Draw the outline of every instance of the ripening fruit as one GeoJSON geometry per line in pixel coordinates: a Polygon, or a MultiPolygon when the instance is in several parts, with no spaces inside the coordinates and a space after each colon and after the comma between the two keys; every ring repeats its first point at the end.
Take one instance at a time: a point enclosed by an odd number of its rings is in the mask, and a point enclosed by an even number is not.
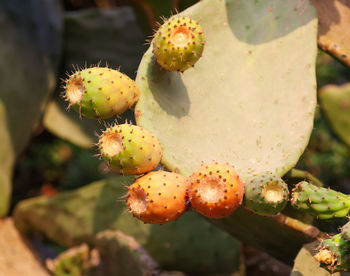
{"type": "Polygon", "coordinates": [[[77,71],[66,80],[64,97],[69,103],[69,108],[71,107],[79,113],[81,117],[84,117],[98,119],[105,119],[123,113],[137,102],[139,97],[139,90],[135,82],[127,76],[117,70],[101,67],[95,67],[77,71]]]}
{"type": "Polygon", "coordinates": [[[166,21],[158,30],[154,35],[153,44],[153,49],[157,62],[164,68],[170,71],[178,71],[182,72],[194,65],[202,55],[205,42],[202,27],[194,20],[188,17],[183,17],[175,16],[166,21]]]}
{"type": "Polygon", "coordinates": [[[130,211],[134,216],[146,223],[157,224],[162,224],[176,220],[186,211],[188,202],[187,197],[187,191],[189,183],[187,178],[181,175],[175,173],[162,171],[153,171],[137,179],[136,182],[129,186],[127,196],[127,204],[130,211]]]}
{"type": "Polygon", "coordinates": [[[245,207],[255,213],[262,215],[273,215],[278,213],[283,210],[286,205],[288,201],[289,195],[288,186],[281,178],[274,175],[270,172],[266,172],[255,176],[250,179],[246,180],[245,190],[245,194],[244,198],[245,202],[245,207]]]}
{"type": "Polygon", "coordinates": [[[190,185],[189,196],[192,207],[198,212],[207,217],[212,218],[222,218],[228,216],[240,206],[242,202],[244,191],[244,184],[233,167],[226,163],[220,163],[217,162],[209,164],[204,164],[190,176],[191,183],[190,185]]]}
{"type": "Polygon", "coordinates": [[[117,125],[117,124],[108,128],[100,135],[98,145],[101,157],[108,162],[112,169],[121,174],[142,174],[150,171],[156,168],[162,157],[162,148],[158,139],[151,133],[141,127],[129,124],[125,124],[117,125]]]}

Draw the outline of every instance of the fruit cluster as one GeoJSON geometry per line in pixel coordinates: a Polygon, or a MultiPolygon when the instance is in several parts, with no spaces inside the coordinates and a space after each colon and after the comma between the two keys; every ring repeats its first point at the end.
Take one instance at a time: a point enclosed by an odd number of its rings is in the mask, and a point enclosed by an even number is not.
{"type": "MultiPolygon", "coordinates": [[[[288,199],[288,190],[285,183],[279,178],[268,173],[256,176],[245,184],[236,172],[235,168],[227,163],[213,162],[208,164],[204,164],[188,178],[173,172],[167,172],[162,170],[154,171],[162,159],[163,151],[160,141],[151,133],[141,127],[126,123],[116,124],[105,129],[99,137],[98,146],[99,156],[107,162],[110,168],[120,174],[127,175],[142,175],[128,189],[126,201],[130,211],[134,216],[146,223],[163,224],[178,219],[190,206],[199,213],[210,218],[223,218],[230,215],[242,204],[244,193],[246,194],[246,208],[260,215],[269,215],[279,213],[284,207],[288,199]]],[[[70,107],[79,112],[80,116],[99,120],[117,116],[133,106],[138,101],[140,94],[139,89],[134,81],[117,70],[101,67],[92,67],[74,72],[64,83],[65,92],[64,97],[70,107]]],[[[163,24],[155,34],[153,40],[153,52],[158,64],[167,70],[183,72],[193,66],[202,55],[205,43],[203,31],[199,23],[190,18],[174,16],[163,24]]]]}

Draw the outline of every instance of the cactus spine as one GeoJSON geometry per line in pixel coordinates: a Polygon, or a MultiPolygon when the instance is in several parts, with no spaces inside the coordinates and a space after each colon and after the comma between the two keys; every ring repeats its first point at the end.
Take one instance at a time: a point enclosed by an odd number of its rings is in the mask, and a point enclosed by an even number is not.
{"type": "Polygon", "coordinates": [[[160,161],[162,156],[162,148],[158,139],[149,132],[141,127],[129,124],[125,124],[117,125],[117,124],[106,129],[102,134],[99,139],[98,145],[101,157],[109,163],[110,167],[120,174],[142,174],[150,171],[156,168],[160,161]]]}
{"type": "Polygon", "coordinates": [[[212,218],[222,218],[231,214],[242,202],[244,190],[244,184],[233,167],[226,163],[220,163],[216,162],[209,164],[204,164],[196,171],[192,174],[190,179],[191,181],[189,195],[192,207],[198,212],[207,217],[212,218]]]}
{"type": "Polygon", "coordinates": [[[187,205],[187,199],[188,179],[185,177],[175,173],[160,171],[156,171],[147,174],[137,179],[136,182],[129,187],[127,195],[127,204],[131,213],[138,218],[146,223],[159,224],[163,224],[177,219],[185,212],[187,205]]]}
{"type": "Polygon", "coordinates": [[[340,218],[344,217],[349,213],[350,205],[350,197],[340,192],[338,192],[328,188],[328,189],[315,186],[307,182],[303,181],[296,185],[292,192],[292,197],[291,202],[293,207],[312,214],[316,216],[320,219],[325,219],[340,218]]]}
{"type": "Polygon", "coordinates": [[[204,38],[203,31],[199,23],[192,19],[187,17],[181,17],[175,16],[166,21],[159,29],[154,36],[153,45],[153,51],[158,63],[164,68],[170,71],[178,71],[182,72],[194,65],[201,56],[204,48],[204,38]]]}
{"type": "Polygon", "coordinates": [[[69,102],[69,106],[80,113],[80,117],[84,117],[98,119],[104,119],[121,114],[137,102],[139,95],[139,90],[135,82],[125,75],[116,70],[100,67],[94,67],[78,71],[71,75],[66,81],[64,99],[69,102]]]}

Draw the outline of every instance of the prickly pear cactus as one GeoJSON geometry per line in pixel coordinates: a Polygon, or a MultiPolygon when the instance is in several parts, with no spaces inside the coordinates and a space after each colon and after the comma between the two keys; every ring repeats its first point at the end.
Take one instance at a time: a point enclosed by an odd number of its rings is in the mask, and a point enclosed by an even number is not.
{"type": "Polygon", "coordinates": [[[302,211],[310,213],[316,216],[320,219],[325,219],[342,218],[348,215],[350,208],[350,196],[333,190],[316,186],[305,181],[301,181],[303,182],[298,183],[293,190],[291,202],[292,206],[302,211]]]}
{"type": "Polygon", "coordinates": [[[182,72],[194,65],[202,55],[205,43],[204,38],[203,31],[199,23],[188,17],[175,16],[164,22],[154,36],[153,44],[154,54],[158,63],[164,68],[170,71],[177,71],[182,72]]]}
{"type": "Polygon", "coordinates": [[[186,211],[188,204],[187,192],[189,184],[189,180],[183,176],[175,173],[160,170],[151,172],[137,179],[136,182],[129,186],[127,196],[127,204],[130,211],[134,216],[147,223],[158,224],[162,224],[176,220],[186,211]]]}
{"type": "Polygon", "coordinates": [[[337,234],[330,238],[331,239],[326,239],[322,241],[318,252],[314,257],[317,261],[319,261],[322,266],[332,273],[338,271],[346,270],[344,271],[350,270],[350,252],[349,250],[350,246],[350,242],[343,239],[341,234],[337,234]]]}
{"type": "MultiPolygon", "coordinates": [[[[90,184],[75,191],[63,193],[53,198],[39,197],[22,201],[17,207],[14,215],[16,227],[25,233],[36,233],[40,232],[52,240],[68,247],[81,244],[83,241],[93,245],[96,234],[107,229],[122,231],[126,234],[134,237],[164,269],[183,271],[191,275],[208,275],[230,273],[238,269],[239,259],[240,243],[225,232],[221,231],[192,212],[187,212],[179,220],[161,226],[157,225],[146,224],[134,218],[127,210],[125,202],[125,196],[127,192],[125,185],[129,185],[134,182],[135,177],[119,176],[90,184]]],[[[293,239],[289,232],[289,238],[293,239]]]]}
{"type": "Polygon", "coordinates": [[[98,144],[101,156],[105,160],[109,163],[110,167],[118,173],[123,174],[136,175],[148,172],[156,168],[161,160],[162,152],[162,148],[158,139],[149,132],[141,127],[129,124],[123,124],[119,125],[115,124],[104,131],[101,135],[98,144]]]}
{"type": "Polygon", "coordinates": [[[350,241],[350,222],[346,223],[341,229],[341,234],[343,239],[347,241],[350,241]]]}
{"type": "Polygon", "coordinates": [[[78,70],[66,80],[64,98],[69,103],[68,108],[72,107],[74,109],[79,112],[80,116],[83,117],[99,119],[104,119],[121,114],[135,104],[139,97],[139,90],[135,82],[128,77],[117,70],[114,70],[107,67],[94,67],[81,70],[78,70]]]}
{"type": "Polygon", "coordinates": [[[321,106],[327,117],[332,127],[336,133],[347,145],[350,145],[350,83],[339,86],[335,85],[328,85],[321,88],[319,93],[319,97],[321,106]]]}
{"type": "Polygon", "coordinates": [[[315,11],[308,1],[293,1],[271,0],[267,1],[239,0],[218,1],[214,0],[203,0],[178,15],[188,16],[199,22],[203,29],[206,39],[203,55],[193,68],[188,69],[182,74],[162,70],[155,60],[151,46],[144,56],[139,67],[136,81],[139,86],[141,95],[135,112],[137,123],[153,132],[160,140],[164,148],[164,156],[162,161],[168,169],[189,175],[200,166],[201,161],[208,162],[212,160],[232,163],[244,180],[252,173],[271,171],[280,176],[294,166],[307,145],[312,128],[316,99],[315,71],[317,20],[315,11]]]}

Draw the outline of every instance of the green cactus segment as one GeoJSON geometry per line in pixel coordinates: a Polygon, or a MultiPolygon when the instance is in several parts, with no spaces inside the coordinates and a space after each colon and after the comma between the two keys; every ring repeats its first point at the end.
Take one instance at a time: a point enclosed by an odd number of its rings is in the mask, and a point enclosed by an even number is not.
{"type": "Polygon", "coordinates": [[[320,262],[321,266],[325,268],[332,273],[338,271],[346,271],[350,269],[350,242],[343,239],[341,234],[336,234],[331,239],[327,239],[322,242],[317,254],[313,257],[320,262]]]}
{"type": "Polygon", "coordinates": [[[340,192],[335,191],[330,189],[318,187],[311,184],[307,182],[303,181],[303,182],[298,183],[292,192],[292,198],[291,200],[292,206],[305,212],[310,213],[316,216],[320,219],[342,218],[348,215],[350,207],[350,197],[340,192]]]}
{"type": "Polygon", "coordinates": [[[162,226],[146,224],[134,218],[127,210],[126,204],[117,198],[124,198],[127,192],[125,185],[129,185],[134,182],[135,177],[129,176],[121,176],[93,183],[74,191],[63,193],[55,197],[39,197],[23,201],[17,206],[15,213],[15,223],[20,230],[27,233],[40,232],[54,241],[69,247],[81,244],[83,242],[94,243],[96,234],[106,229],[122,231],[126,234],[134,237],[164,269],[173,270],[180,270],[192,275],[230,274],[238,268],[239,260],[240,243],[226,233],[221,231],[193,212],[187,212],[179,220],[162,226]]]}
{"type": "Polygon", "coordinates": [[[137,124],[151,131],[161,141],[164,151],[162,162],[168,169],[188,176],[204,162],[216,161],[233,163],[243,180],[255,173],[271,171],[280,177],[295,165],[307,144],[312,130],[316,99],[315,63],[317,51],[316,39],[317,33],[317,17],[314,9],[306,0],[301,2],[277,0],[272,1],[238,0],[219,1],[215,0],[200,1],[200,2],[179,14],[179,16],[188,16],[200,23],[204,31],[206,42],[202,58],[198,61],[193,69],[186,70],[183,74],[161,70],[155,60],[152,46],[145,54],[139,66],[136,81],[140,89],[140,99],[137,104],[135,113],[137,124]]]}
{"type": "Polygon", "coordinates": [[[246,181],[245,188],[245,195],[244,197],[245,207],[257,214],[262,215],[273,215],[278,213],[283,210],[286,205],[288,201],[289,193],[287,184],[279,177],[275,176],[270,173],[263,173],[265,174],[258,175],[246,181]]]}
{"type": "Polygon", "coordinates": [[[202,29],[198,22],[188,17],[173,16],[162,25],[154,36],[153,45],[154,54],[158,63],[164,68],[170,71],[178,71],[182,72],[194,65],[202,55],[205,43],[202,29]]]}
{"type": "Polygon", "coordinates": [[[162,148],[158,139],[149,132],[141,127],[129,124],[123,124],[119,125],[115,125],[110,127],[105,130],[100,137],[98,144],[100,152],[102,158],[107,161],[112,169],[121,174],[142,174],[150,171],[156,168],[160,161],[162,156],[162,148]]]}
{"type": "Polygon", "coordinates": [[[65,90],[66,90],[64,97],[69,103],[69,106],[79,112],[82,117],[100,119],[104,119],[121,114],[133,105],[135,104],[139,96],[139,91],[134,81],[127,76],[114,69],[99,67],[95,67],[77,71],[66,80],[65,90]]]}
{"type": "Polygon", "coordinates": [[[336,133],[346,144],[350,146],[350,83],[339,86],[335,85],[328,85],[320,89],[319,95],[321,106],[327,117],[333,129],[336,133]]]}
{"type": "Polygon", "coordinates": [[[347,241],[350,241],[350,222],[346,223],[341,229],[341,234],[343,239],[347,241]]]}

